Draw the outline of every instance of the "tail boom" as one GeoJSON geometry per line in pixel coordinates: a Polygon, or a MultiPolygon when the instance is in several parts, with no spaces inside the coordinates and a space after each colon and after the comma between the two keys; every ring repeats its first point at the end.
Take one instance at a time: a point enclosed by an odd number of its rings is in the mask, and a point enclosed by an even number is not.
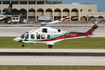
{"type": "Polygon", "coordinates": [[[87,31],[86,34],[91,34],[95,31],[94,30],[98,28],[99,26],[95,24],[92,28],[87,31]]]}

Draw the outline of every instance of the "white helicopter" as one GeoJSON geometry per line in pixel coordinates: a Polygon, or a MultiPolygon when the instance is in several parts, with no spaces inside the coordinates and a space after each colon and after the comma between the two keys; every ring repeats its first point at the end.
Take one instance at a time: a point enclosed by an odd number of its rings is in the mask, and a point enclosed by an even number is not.
{"type": "Polygon", "coordinates": [[[60,19],[59,19],[52,22],[47,22],[49,23],[43,22],[40,24],[43,26],[50,24],[53,24],[63,22],[70,20],[77,19],[78,17],[71,18],[69,17],[65,17],[60,19]]]}
{"type": "MultiPolygon", "coordinates": [[[[55,44],[54,43],[67,39],[83,38],[93,35],[92,32],[93,34],[93,31],[99,27],[96,23],[94,26],[93,24],[93,27],[86,32],[76,32],[68,31],[64,31],[60,29],[49,27],[40,27],[36,29],[31,30],[26,32],[20,36],[13,39],[15,42],[21,42],[22,43],[22,47],[24,47],[24,43],[41,43],[49,45],[48,46],[48,48],[53,48],[51,47],[55,44]]],[[[65,18],[66,21],[68,18],[65,18]]]]}

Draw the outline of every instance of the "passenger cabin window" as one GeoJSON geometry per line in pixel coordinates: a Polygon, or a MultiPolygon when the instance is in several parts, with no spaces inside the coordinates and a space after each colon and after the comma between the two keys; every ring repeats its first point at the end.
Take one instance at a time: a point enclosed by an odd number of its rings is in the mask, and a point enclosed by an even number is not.
{"type": "Polygon", "coordinates": [[[41,35],[41,39],[45,39],[45,35],[41,35]]]}
{"type": "Polygon", "coordinates": [[[50,39],[50,35],[47,35],[47,38],[50,39]]]}
{"type": "Polygon", "coordinates": [[[15,19],[18,20],[18,18],[15,19]]]}
{"type": "Polygon", "coordinates": [[[47,33],[47,29],[45,28],[43,29],[42,30],[43,33],[47,33]]]}
{"type": "Polygon", "coordinates": [[[31,36],[31,39],[34,39],[35,37],[35,35],[33,33],[31,36]]]}
{"type": "Polygon", "coordinates": [[[12,19],[15,20],[15,18],[12,19]]]}
{"type": "Polygon", "coordinates": [[[35,36],[37,37],[35,38],[40,39],[40,35],[39,34],[35,36]]]}

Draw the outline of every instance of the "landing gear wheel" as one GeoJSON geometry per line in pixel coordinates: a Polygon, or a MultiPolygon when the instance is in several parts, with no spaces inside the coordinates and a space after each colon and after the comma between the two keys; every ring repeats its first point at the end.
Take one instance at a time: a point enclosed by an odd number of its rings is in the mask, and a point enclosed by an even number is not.
{"type": "Polygon", "coordinates": [[[48,45],[48,48],[51,49],[53,45],[48,45]]]}
{"type": "Polygon", "coordinates": [[[24,47],[24,43],[22,43],[22,47],[24,47]]]}
{"type": "Polygon", "coordinates": [[[21,46],[24,47],[24,45],[21,46]]]}

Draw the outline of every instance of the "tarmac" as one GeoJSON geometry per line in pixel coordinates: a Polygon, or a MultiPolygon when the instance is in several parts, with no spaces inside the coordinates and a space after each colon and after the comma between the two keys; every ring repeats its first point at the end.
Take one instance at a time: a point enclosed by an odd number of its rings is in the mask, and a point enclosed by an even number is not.
{"type": "MultiPolygon", "coordinates": [[[[84,65],[82,66],[86,65],[91,66],[89,65],[96,66],[105,66],[105,57],[104,52],[105,54],[105,49],[0,49],[0,65],[84,65]],[[72,53],[76,53],[75,56],[71,56],[75,54],[72,53]],[[31,57],[30,54],[33,53],[33,54],[31,57]],[[102,55],[102,56],[100,55],[101,53],[102,55]],[[59,56],[62,55],[64,56],[59,56]],[[84,57],[83,55],[84,53],[84,57]],[[65,54],[66,53],[68,54],[65,54]],[[15,55],[16,54],[18,55],[15,55]],[[68,56],[65,56],[66,55],[68,56]],[[93,56],[94,55],[96,56],[93,56]]],[[[39,23],[34,24],[0,24],[0,37],[15,37],[19,36],[25,32],[30,30],[33,29],[40,27],[41,27],[39,23]]],[[[60,29],[70,31],[68,30],[72,31],[85,32],[91,28],[93,26],[91,25],[86,23],[74,22],[64,22],[66,23],[61,23],[49,25],[47,25],[45,26],[55,27],[60,29]]],[[[105,37],[105,23],[100,23],[97,25],[101,26],[99,28],[95,30],[93,34],[95,34],[91,37],[105,37]]]]}
{"type": "Polygon", "coordinates": [[[93,66],[105,66],[105,49],[0,49],[0,65],[72,65],[70,66],[75,65],[81,65],[85,66],[84,65],[88,66],[92,65],[93,66]],[[60,55],[57,55],[58,54],[60,55]]]}
{"type": "MultiPolygon", "coordinates": [[[[0,24],[0,37],[15,37],[19,36],[27,31],[40,27],[41,27],[40,23],[30,24],[2,24],[4,23],[0,24]]],[[[58,28],[65,31],[72,31],[81,32],[85,32],[91,28],[92,26],[92,25],[87,23],[73,22],[65,22],[61,23],[53,24],[49,25],[49,24],[45,26],[50,27],[48,26],[58,28]]],[[[105,23],[99,23],[98,26],[99,24],[99,28],[94,31],[93,34],[95,34],[91,37],[105,37],[105,23]]]]}

